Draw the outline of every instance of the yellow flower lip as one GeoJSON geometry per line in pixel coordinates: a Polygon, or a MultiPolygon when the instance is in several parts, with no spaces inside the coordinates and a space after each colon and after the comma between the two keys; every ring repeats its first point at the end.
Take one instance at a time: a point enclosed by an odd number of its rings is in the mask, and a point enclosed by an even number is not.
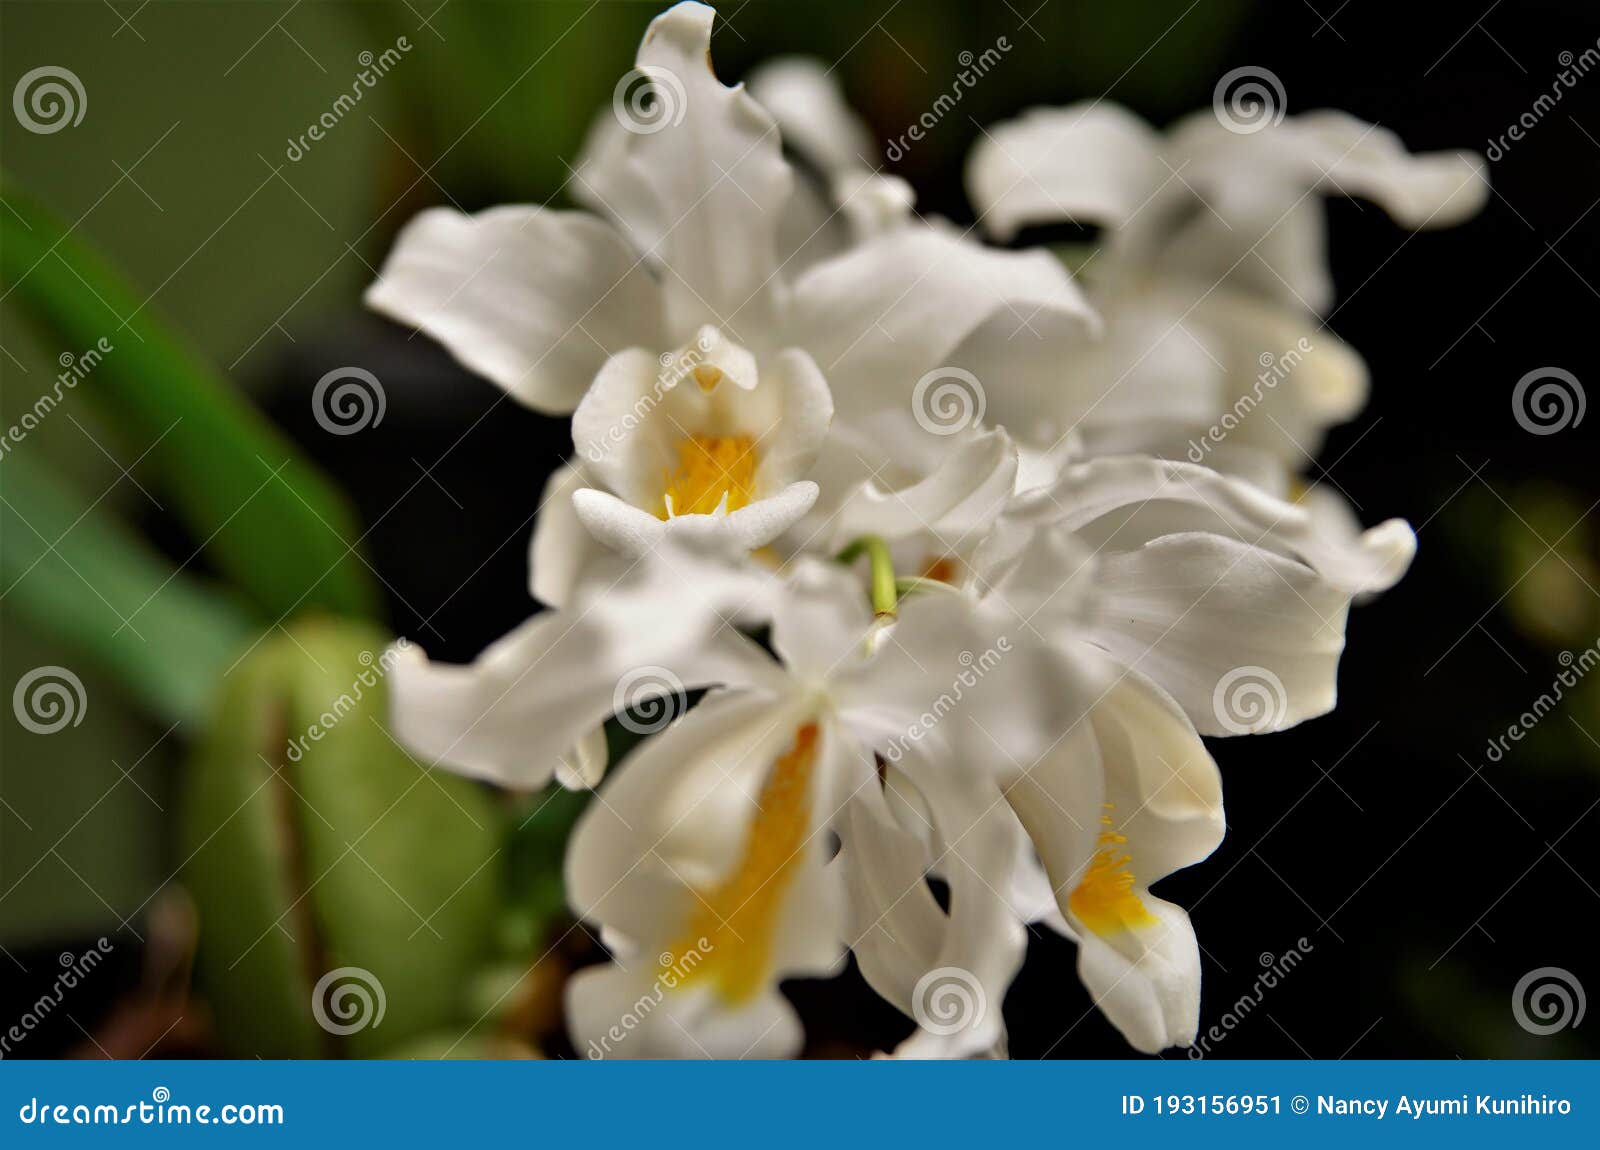
{"type": "Polygon", "coordinates": [[[811,810],[811,783],[819,741],[819,724],[810,720],[797,728],[792,746],[775,760],[762,787],[740,858],[729,875],[711,890],[696,892],[696,908],[680,939],[663,954],[662,963],[688,972],[675,988],[710,979],[725,1003],[748,1002],[766,983],[780,911],[807,848],[811,810]]]}
{"type": "Polygon", "coordinates": [[[743,434],[721,436],[694,434],[683,437],[677,444],[677,466],[664,476],[662,502],[656,513],[661,520],[691,514],[713,514],[720,508],[730,513],[746,506],[755,499],[755,475],[759,458],[754,437],[743,434]]]}
{"type": "Polygon", "coordinates": [[[1112,804],[1106,804],[1106,813],[1099,818],[1103,828],[1098,837],[1099,846],[1081,880],[1068,897],[1068,908],[1084,926],[1099,935],[1157,925],[1158,921],[1145,905],[1135,889],[1135,879],[1130,869],[1131,855],[1121,848],[1130,840],[1114,828],[1111,814],[1112,804]]]}

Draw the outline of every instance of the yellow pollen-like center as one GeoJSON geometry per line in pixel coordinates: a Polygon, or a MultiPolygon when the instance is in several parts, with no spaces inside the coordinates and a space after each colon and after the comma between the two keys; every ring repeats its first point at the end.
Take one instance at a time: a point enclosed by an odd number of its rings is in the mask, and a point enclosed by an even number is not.
{"type": "Polygon", "coordinates": [[[1129,868],[1131,856],[1121,849],[1129,840],[1113,827],[1111,814],[1101,815],[1102,830],[1097,838],[1100,846],[1092,859],[1082,880],[1068,897],[1069,909],[1087,928],[1100,935],[1157,924],[1158,920],[1148,910],[1134,889],[1135,880],[1129,868]]]}
{"type": "Polygon", "coordinates": [[[656,515],[662,519],[685,514],[709,514],[716,511],[725,493],[729,512],[745,507],[752,501],[758,458],[753,438],[747,435],[716,436],[690,435],[679,441],[677,446],[678,466],[665,474],[662,504],[656,515]]]}
{"type": "Polygon", "coordinates": [[[711,980],[726,1003],[746,1002],[765,985],[779,912],[805,851],[810,812],[809,793],[818,737],[817,724],[809,723],[798,728],[793,746],[775,761],[758,797],[758,810],[750,825],[741,857],[729,876],[711,890],[698,892],[696,908],[681,940],[668,949],[672,968],[684,972],[675,989],[702,980],[711,980]]]}

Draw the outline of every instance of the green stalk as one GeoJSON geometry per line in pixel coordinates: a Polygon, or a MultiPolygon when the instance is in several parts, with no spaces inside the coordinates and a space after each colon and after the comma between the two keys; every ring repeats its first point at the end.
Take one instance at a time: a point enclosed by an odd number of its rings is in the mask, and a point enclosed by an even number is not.
{"type": "Polygon", "coordinates": [[[835,557],[838,562],[847,566],[864,554],[868,556],[871,573],[871,600],[874,611],[878,616],[893,616],[896,610],[897,598],[897,582],[888,545],[881,537],[874,535],[863,535],[850,543],[835,557]]]}

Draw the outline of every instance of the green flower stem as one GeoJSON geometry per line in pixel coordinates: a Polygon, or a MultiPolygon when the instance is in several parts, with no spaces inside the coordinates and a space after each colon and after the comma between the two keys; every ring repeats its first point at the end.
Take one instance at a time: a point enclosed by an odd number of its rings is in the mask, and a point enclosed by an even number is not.
{"type": "Polygon", "coordinates": [[[897,598],[897,581],[888,545],[882,538],[875,535],[864,535],[854,540],[837,555],[837,561],[846,565],[851,564],[863,554],[868,556],[871,572],[871,601],[875,613],[880,616],[893,616],[896,610],[897,598]]]}

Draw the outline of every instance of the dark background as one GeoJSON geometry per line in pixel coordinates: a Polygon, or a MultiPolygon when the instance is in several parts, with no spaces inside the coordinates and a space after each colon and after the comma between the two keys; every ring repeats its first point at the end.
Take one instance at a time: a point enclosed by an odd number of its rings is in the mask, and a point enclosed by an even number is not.
{"type": "MultiPolygon", "coordinates": [[[[1553,684],[1562,661],[1600,641],[1595,420],[1547,437],[1527,433],[1512,417],[1510,390],[1527,371],[1555,365],[1592,384],[1600,274],[1600,69],[1488,167],[1494,194],[1482,216],[1458,228],[1412,236],[1369,203],[1329,202],[1336,306],[1327,326],[1367,357],[1374,385],[1369,409],[1333,435],[1319,462],[1372,522],[1398,514],[1419,528],[1420,556],[1403,584],[1352,613],[1337,712],[1288,733],[1213,744],[1225,778],[1230,834],[1211,861],[1165,882],[1160,894],[1191,909],[1205,957],[1203,1031],[1251,989],[1263,963],[1308,940],[1311,953],[1212,1050],[1210,1057],[1507,1057],[1600,1055],[1600,1021],[1537,1038],[1515,1025],[1511,988],[1531,969],[1555,965],[1600,992],[1594,925],[1600,915],[1600,688],[1585,682],[1500,763],[1484,747],[1553,684]]],[[[224,28],[207,79],[252,124],[236,129],[237,157],[194,140],[158,154],[148,178],[168,217],[192,207],[189,237],[176,252],[139,226],[149,210],[126,188],[83,229],[153,286],[262,176],[249,153],[272,158],[323,107],[347,66],[326,59],[408,33],[419,49],[386,81],[375,123],[347,123],[293,176],[328,230],[278,187],[176,280],[162,303],[356,497],[371,558],[390,586],[394,627],[444,658],[465,659],[527,615],[526,542],[544,478],[570,448],[564,422],[536,417],[455,368],[437,348],[360,313],[358,294],[404,220],[428,203],[558,202],[568,160],[657,5],[471,4],[457,0],[436,15],[437,40],[403,4],[324,5],[283,20],[333,75],[325,79],[276,33],[222,82],[214,74],[289,5],[154,4],[98,63],[190,107],[205,95],[169,70],[224,28]],[[386,381],[390,410],[381,428],[338,441],[319,430],[303,397],[325,370],[361,362],[386,381]],[[479,122],[482,98],[511,84],[510,95],[479,122]],[[513,81],[562,34],[550,64],[513,81]],[[336,270],[296,300],[330,259],[336,270]]],[[[730,4],[713,43],[719,74],[732,81],[770,54],[805,51],[839,63],[848,94],[882,141],[897,137],[954,75],[956,53],[1006,36],[1015,48],[897,169],[917,187],[920,210],[969,223],[960,167],[978,127],[1030,107],[1104,95],[1162,124],[1208,103],[1215,78],[1239,64],[1268,68],[1284,81],[1290,113],[1335,106],[1397,132],[1413,150],[1487,148],[1555,82],[1559,54],[1596,46],[1600,17],[1587,2],[1475,6],[1322,0],[1311,3],[952,4],[730,4]]],[[[1006,1003],[1013,1056],[1122,1057],[1130,1052],[1082,991],[1071,945],[1041,932],[1006,1003]]],[[[796,987],[815,1054],[854,1054],[910,1028],[854,977],[796,987]]],[[[108,180],[87,144],[80,173],[13,131],[4,160],[74,219],[108,180]]],[[[26,68],[20,42],[61,36],[70,23],[107,39],[118,26],[102,6],[5,4],[6,80],[26,68]]],[[[92,908],[63,926],[0,905],[6,943],[28,964],[103,933],[92,908]]],[[[144,109],[115,153],[125,165],[165,123],[144,109]]],[[[8,826],[7,869],[40,853],[8,826]]],[[[131,510],[161,539],[171,528],[136,503],[131,510]]],[[[160,755],[146,769],[152,789],[171,785],[160,755]]],[[[596,957],[575,933],[565,946],[577,962],[596,957]]],[[[58,1022],[57,1050],[81,1040],[58,1022]]]]}

